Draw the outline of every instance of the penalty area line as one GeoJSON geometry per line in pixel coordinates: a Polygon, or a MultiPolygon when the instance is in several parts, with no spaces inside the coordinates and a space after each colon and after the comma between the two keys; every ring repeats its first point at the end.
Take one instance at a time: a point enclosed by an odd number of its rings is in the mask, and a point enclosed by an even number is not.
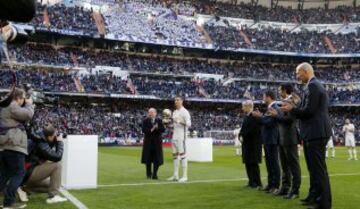
{"type": "Polygon", "coordinates": [[[88,209],[88,207],[87,207],[79,200],[69,192],[66,190],[62,188],[61,187],[60,191],[69,201],[79,209],[88,209]]]}
{"type": "MultiPolygon", "coordinates": [[[[208,183],[227,182],[245,181],[249,179],[247,178],[238,178],[234,179],[215,179],[201,180],[197,180],[189,181],[185,183],[181,183],[173,181],[163,182],[140,183],[132,183],[114,184],[110,184],[98,185],[98,188],[115,187],[135,186],[157,185],[161,185],[180,184],[189,184],[208,183]]],[[[360,173],[340,173],[336,174],[330,174],[329,177],[348,176],[360,176],[360,173]]],[[[302,178],[307,178],[310,176],[302,176],[302,178]]],[[[262,179],[266,179],[266,177],[262,177],[262,179]]]]}

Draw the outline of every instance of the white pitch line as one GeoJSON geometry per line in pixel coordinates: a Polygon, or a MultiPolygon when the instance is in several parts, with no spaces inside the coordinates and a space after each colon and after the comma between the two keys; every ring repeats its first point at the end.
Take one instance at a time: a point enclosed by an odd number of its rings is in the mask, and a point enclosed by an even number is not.
{"type": "MultiPolygon", "coordinates": [[[[163,185],[176,184],[180,184],[182,183],[170,181],[168,182],[162,182],[142,183],[130,183],[116,184],[98,185],[99,188],[114,187],[133,186],[137,186],[156,185],[163,185]]],[[[206,183],[227,182],[240,181],[244,181],[249,179],[247,178],[238,178],[236,179],[217,179],[201,180],[197,180],[189,181],[183,184],[187,184],[206,183]]],[[[338,174],[332,174],[328,175],[331,177],[344,176],[360,176],[360,173],[340,173],[338,174]]],[[[302,176],[302,178],[308,178],[308,176],[302,176]]],[[[262,179],[266,179],[266,177],[262,177],[262,179]]]]}
{"type": "Polygon", "coordinates": [[[60,191],[67,199],[79,209],[88,209],[83,203],[70,193],[66,190],[62,188],[61,187],[60,191]]]}

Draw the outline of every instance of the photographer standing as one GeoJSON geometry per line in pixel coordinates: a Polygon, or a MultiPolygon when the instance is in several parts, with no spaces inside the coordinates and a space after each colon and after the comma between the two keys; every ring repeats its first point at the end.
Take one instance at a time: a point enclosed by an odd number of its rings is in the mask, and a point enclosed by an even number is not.
{"type": "Polygon", "coordinates": [[[15,197],[16,191],[22,182],[25,172],[24,163],[25,165],[25,157],[28,153],[27,151],[28,145],[27,140],[27,136],[24,125],[27,122],[31,120],[34,114],[34,107],[31,100],[25,99],[25,93],[23,90],[16,88],[13,94],[13,100],[9,106],[0,109],[0,163],[1,167],[0,172],[0,191],[3,191],[4,195],[4,208],[23,208],[27,205],[19,204],[21,205],[15,204],[15,197]]]}
{"type": "Polygon", "coordinates": [[[63,154],[64,146],[62,140],[62,136],[57,136],[56,129],[50,124],[43,128],[43,133],[39,136],[33,133],[29,134],[29,155],[26,159],[26,172],[24,180],[24,187],[27,191],[42,192],[48,192],[49,198],[45,201],[49,204],[58,203],[67,201],[68,200],[58,195],[61,184],[61,162],[63,154]]]}

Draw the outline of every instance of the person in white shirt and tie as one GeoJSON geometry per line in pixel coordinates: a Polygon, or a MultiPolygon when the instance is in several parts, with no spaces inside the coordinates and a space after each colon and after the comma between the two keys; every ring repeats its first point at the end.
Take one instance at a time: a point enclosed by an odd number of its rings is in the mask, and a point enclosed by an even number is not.
{"type": "Polygon", "coordinates": [[[349,160],[357,160],[357,156],[355,140],[355,128],[354,124],[351,123],[349,119],[347,119],[345,120],[345,124],[343,127],[343,131],[345,134],[345,145],[348,149],[349,155],[349,160]]]}
{"type": "Polygon", "coordinates": [[[184,108],[183,103],[183,98],[178,95],[175,99],[175,105],[176,109],[173,113],[172,117],[173,121],[173,129],[172,146],[172,150],[174,162],[174,173],[172,177],[168,178],[169,181],[173,181],[186,182],[188,179],[188,162],[186,156],[186,140],[188,128],[191,126],[191,118],[190,114],[187,109],[184,108]],[[182,166],[183,172],[183,176],[179,180],[179,168],[180,160],[182,166]]]}

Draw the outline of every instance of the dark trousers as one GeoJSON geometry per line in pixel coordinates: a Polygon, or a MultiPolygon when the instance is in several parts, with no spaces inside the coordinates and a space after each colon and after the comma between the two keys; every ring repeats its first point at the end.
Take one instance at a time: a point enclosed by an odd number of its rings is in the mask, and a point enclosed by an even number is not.
{"type": "Polygon", "coordinates": [[[271,188],[279,188],[280,184],[280,175],[279,154],[279,150],[278,145],[264,145],[265,149],[265,154],[266,166],[268,174],[268,187],[271,188]]]}
{"type": "Polygon", "coordinates": [[[282,170],[282,189],[286,191],[289,191],[291,187],[291,192],[296,193],[300,192],[299,191],[300,186],[301,182],[301,171],[299,162],[299,158],[298,154],[297,145],[281,145],[280,148],[280,158],[282,170]]]}
{"type": "Polygon", "coordinates": [[[315,190],[316,186],[315,186],[317,182],[314,181],[314,178],[313,173],[310,172],[310,160],[311,160],[309,156],[309,149],[307,147],[305,142],[304,141],[303,147],[304,155],[306,163],[307,168],[309,172],[309,175],[310,185],[307,198],[314,200],[319,197],[316,197],[315,190]]]}
{"type": "Polygon", "coordinates": [[[257,163],[251,163],[249,164],[245,164],[246,170],[248,177],[249,181],[248,185],[251,187],[257,187],[262,186],[260,175],[260,171],[259,166],[257,163]]]}
{"type": "Polygon", "coordinates": [[[320,207],[322,209],[331,209],[332,203],[330,184],[325,158],[326,145],[328,138],[327,138],[305,142],[305,144],[308,154],[308,165],[310,176],[312,176],[313,185],[314,189],[313,190],[316,198],[316,202],[320,207]]]}
{"type": "Polygon", "coordinates": [[[157,163],[147,163],[146,166],[146,174],[148,178],[153,177],[157,177],[157,174],[159,166],[157,163]],[[152,164],[153,166],[153,171],[152,168],[152,164]]]}
{"type": "Polygon", "coordinates": [[[25,155],[21,153],[12,151],[2,151],[0,154],[1,167],[0,172],[0,191],[3,191],[4,195],[4,204],[3,202],[4,207],[10,207],[15,202],[15,198],[16,192],[18,188],[22,182],[25,174],[25,155]]]}

